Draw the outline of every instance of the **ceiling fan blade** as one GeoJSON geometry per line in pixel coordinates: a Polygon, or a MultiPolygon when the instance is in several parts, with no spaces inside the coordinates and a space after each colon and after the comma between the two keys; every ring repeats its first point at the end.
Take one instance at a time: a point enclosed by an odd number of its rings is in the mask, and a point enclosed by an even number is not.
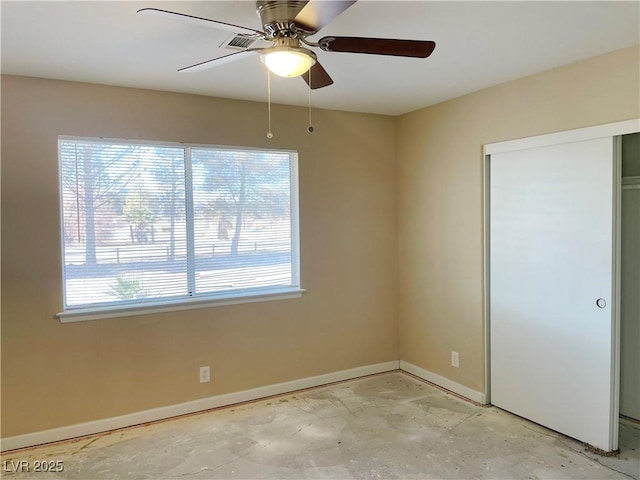
{"type": "Polygon", "coordinates": [[[248,49],[246,50],[215,58],[179,69],[178,72],[185,73],[193,73],[202,71],[241,59],[246,55],[243,54],[258,52],[263,49],[248,49]]]}
{"type": "Polygon", "coordinates": [[[317,89],[325,87],[330,85],[334,83],[333,79],[329,75],[319,62],[316,62],[308,71],[301,75],[305,81],[310,87],[312,89],[317,89]]]}
{"type": "Polygon", "coordinates": [[[137,13],[148,15],[153,15],[185,21],[205,27],[245,34],[258,36],[263,38],[265,36],[264,32],[245,27],[235,25],[204,18],[181,13],[174,12],[155,8],[144,8],[137,11],[137,13]]]}
{"type": "Polygon", "coordinates": [[[427,58],[434,51],[436,44],[432,41],[388,39],[357,37],[324,37],[317,42],[322,50],[330,52],[345,52],[410,57],[423,58],[427,58]]]}
{"type": "Polygon", "coordinates": [[[325,0],[310,0],[294,18],[294,23],[306,31],[317,32],[332,21],[335,18],[356,2],[356,0],[333,0],[329,1],[325,0]]]}

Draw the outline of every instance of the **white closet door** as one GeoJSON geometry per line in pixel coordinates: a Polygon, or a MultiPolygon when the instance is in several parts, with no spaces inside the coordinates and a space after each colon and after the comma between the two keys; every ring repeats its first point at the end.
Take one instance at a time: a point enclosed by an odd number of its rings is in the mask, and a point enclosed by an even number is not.
{"type": "Polygon", "coordinates": [[[613,264],[614,207],[613,182],[613,138],[605,138],[490,155],[490,283],[489,287],[490,317],[491,398],[494,405],[607,451],[617,449],[617,411],[614,368],[613,264]]]}

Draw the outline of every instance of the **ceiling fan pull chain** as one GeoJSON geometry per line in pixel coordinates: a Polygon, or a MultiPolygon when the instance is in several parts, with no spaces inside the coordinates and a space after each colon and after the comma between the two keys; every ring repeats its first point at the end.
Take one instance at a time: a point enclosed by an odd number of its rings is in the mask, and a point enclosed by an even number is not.
{"type": "Polygon", "coordinates": [[[268,139],[269,139],[273,138],[273,134],[271,130],[271,89],[270,74],[270,70],[266,68],[267,72],[267,76],[268,104],[268,131],[266,135],[268,139]]]}
{"type": "Polygon", "coordinates": [[[311,99],[311,95],[312,87],[311,89],[312,81],[312,73],[311,68],[308,72],[309,87],[308,92],[308,105],[309,117],[309,121],[307,129],[308,133],[312,133],[314,132],[314,128],[312,125],[312,114],[311,99]]]}

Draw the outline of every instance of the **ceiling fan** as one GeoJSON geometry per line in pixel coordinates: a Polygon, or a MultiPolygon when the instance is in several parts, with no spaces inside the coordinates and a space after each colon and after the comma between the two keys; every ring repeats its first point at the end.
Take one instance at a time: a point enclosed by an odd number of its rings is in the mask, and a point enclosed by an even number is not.
{"type": "Polygon", "coordinates": [[[354,4],[357,0],[257,0],[256,10],[263,26],[263,31],[200,17],[154,8],[142,8],[137,13],[154,15],[186,21],[216,29],[230,31],[249,39],[272,41],[273,45],[266,48],[252,48],[195,64],[180,69],[181,72],[195,72],[218,66],[244,57],[249,54],[260,53],[262,60],[273,73],[286,77],[302,76],[311,89],[317,89],[333,84],[332,78],[318,61],[315,53],[307,47],[315,47],[327,52],[342,52],[422,58],[429,57],[435,48],[435,42],[431,41],[339,36],[326,36],[313,43],[306,38],[314,35],[344,11],[354,4]]]}

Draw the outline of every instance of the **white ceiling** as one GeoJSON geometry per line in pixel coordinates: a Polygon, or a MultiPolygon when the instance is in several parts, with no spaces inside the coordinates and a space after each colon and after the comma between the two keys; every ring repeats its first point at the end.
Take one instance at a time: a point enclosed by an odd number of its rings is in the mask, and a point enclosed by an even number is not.
{"type": "MultiPolygon", "coordinates": [[[[316,51],[320,61],[335,81],[334,85],[311,92],[313,106],[321,108],[398,115],[490,86],[597,55],[640,43],[640,2],[582,2],[390,1],[360,0],[310,40],[329,35],[404,38],[437,41],[436,51],[427,59],[402,58],[316,51]]],[[[1,5],[1,48],[3,73],[161,90],[258,101],[266,101],[266,70],[256,54],[200,73],[178,73],[176,69],[232,52],[218,48],[230,33],[159,17],[139,15],[135,12],[142,7],[155,7],[218,20],[262,30],[253,1],[97,1],[42,2],[2,0],[1,5]]],[[[272,102],[293,105],[307,105],[308,89],[303,80],[272,77],[272,102]]]]}

